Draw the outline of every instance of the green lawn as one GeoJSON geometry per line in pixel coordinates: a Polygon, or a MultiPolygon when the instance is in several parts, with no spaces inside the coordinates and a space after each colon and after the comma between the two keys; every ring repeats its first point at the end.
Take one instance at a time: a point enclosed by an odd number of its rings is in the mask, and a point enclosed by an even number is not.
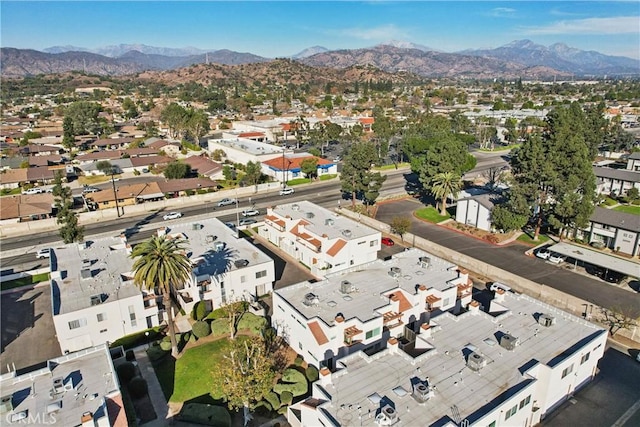
{"type": "Polygon", "coordinates": [[[336,178],[337,176],[337,174],[330,174],[326,175],[321,175],[319,178],[320,181],[324,181],[336,178]]]}
{"type": "Polygon", "coordinates": [[[528,244],[533,245],[537,245],[546,242],[550,240],[550,237],[546,235],[542,234],[539,235],[537,241],[533,240],[527,233],[524,233],[518,237],[517,240],[518,241],[528,244]]]}
{"type": "Polygon", "coordinates": [[[508,146],[500,145],[495,145],[494,149],[493,150],[489,149],[480,149],[477,151],[486,152],[506,151],[516,148],[520,146],[520,144],[513,144],[508,146]]]}
{"type": "Polygon", "coordinates": [[[14,288],[28,285],[32,285],[49,280],[49,273],[43,273],[35,275],[26,277],[10,281],[4,282],[0,285],[0,289],[3,291],[14,288]]]}
{"type": "Polygon", "coordinates": [[[292,179],[287,181],[287,186],[292,186],[309,183],[311,182],[311,179],[309,178],[295,178],[297,179],[292,179]]]}
{"type": "Polygon", "coordinates": [[[381,166],[377,166],[372,169],[377,170],[386,170],[397,169],[410,166],[410,164],[405,162],[406,163],[399,163],[396,169],[396,165],[394,164],[385,165],[381,166]]]}
{"type": "Polygon", "coordinates": [[[448,213],[444,216],[440,215],[440,211],[435,208],[431,206],[427,206],[427,207],[416,210],[415,213],[416,217],[429,221],[429,222],[438,223],[445,220],[450,218],[450,214],[448,213]]]}
{"type": "Polygon", "coordinates": [[[613,208],[613,210],[631,214],[638,215],[640,216],[640,206],[626,205],[620,205],[613,208]]]}

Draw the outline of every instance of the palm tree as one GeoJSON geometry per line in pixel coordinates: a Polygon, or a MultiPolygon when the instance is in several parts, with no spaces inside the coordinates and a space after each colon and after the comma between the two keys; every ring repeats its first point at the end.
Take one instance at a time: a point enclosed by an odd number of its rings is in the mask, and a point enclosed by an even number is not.
{"type": "Polygon", "coordinates": [[[462,182],[460,177],[452,172],[445,172],[435,175],[432,185],[432,194],[437,198],[441,199],[440,209],[441,207],[440,215],[445,216],[446,214],[446,201],[450,194],[454,198],[456,198],[458,193],[462,187],[462,182]]]}
{"type": "Polygon", "coordinates": [[[164,236],[155,236],[137,245],[132,251],[131,258],[135,259],[133,266],[134,276],[134,283],[139,287],[152,290],[157,288],[159,292],[163,297],[163,303],[166,311],[173,356],[177,358],[178,352],[171,306],[171,292],[172,286],[183,283],[188,280],[192,272],[192,265],[186,254],[184,245],[186,242],[182,239],[171,239],[164,236]]]}

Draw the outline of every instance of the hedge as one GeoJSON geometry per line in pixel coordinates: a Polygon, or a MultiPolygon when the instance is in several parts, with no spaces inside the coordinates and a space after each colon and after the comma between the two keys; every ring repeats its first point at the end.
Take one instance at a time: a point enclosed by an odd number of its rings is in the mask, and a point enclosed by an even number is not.
{"type": "Polygon", "coordinates": [[[211,330],[213,335],[221,335],[225,334],[229,332],[229,322],[227,319],[221,318],[222,319],[217,319],[210,323],[211,330]]]}
{"type": "Polygon", "coordinates": [[[305,373],[307,380],[311,383],[315,382],[319,378],[319,374],[318,370],[315,366],[311,365],[309,365],[306,370],[305,373]]]}
{"type": "Polygon", "coordinates": [[[129,393],[131,394],[132,398],[137,399],[142,398],[147,393],[148,389],[147,383],[145,379],[139,376],[135,376],[137,377],[132,378],[128,386],[129,393]]]}
{"type": "Polygon", "coordinates": [[[281,405],[279,396],[275,392],[271,391],[264,396],[264,400],[265,400],[270,404],[271,408],[276,409],[280,407],[281,405]]]}
{"type": "Polygon", "coordinates": [[[287,368],[283,373],[280,381],[287,383],[296,383],[307,382],[307,380],[303,374],[294,368],[287,368]]]}
{"type": "Polygon", "coordinates": [[[211,334],[211,328],[208,322],[204,321],[198,321],[193,324],[192,329],[193,335],[194,335],[198,338],[203,338],[211,334]]]}
{"type": "Polygon", "coordinates": [[[119,380],[126,385],[136,374],[136,369],[135,365],[131,362],[125,362],[116,368],[119,380]]]}
{"type": "Polygon", "coordinates": [[[227,409],[221,406],[198,403],[187,403],[182,408],[180,414],[180,421],[200,424],[217,427],[229,427],[232,425],[231,416],[227,409]]]}
{"type": "Polygon", "coordinates": [[[301,383],[290,383],[284,384],[280,383],[275,385],[273,389],[278,394],[282,395],[283,392],[290,392],[293,396],[298,397],[296,396],[301,396],[307,393],[308,389],[308,384],[305,379],[305,381],[301,383]]]}
{"type": "Polygon", "coordinates": [[[293,399],[293,395],[291,392],[287,391],[283,391],[280,398],[283,406],[287,406],[291,405],[293,399]]]}
{"type": "Polygon", "coordinates": [[[248,330],[255,334],[258,334],[266,327],[267,323],[266,319],[263,317],[255,315],[251,313],[244,313],[240,319],[238,323],[238,330],[248,330]]]}
{"type": "Polygon", "coordinates": [[[192,312],[192,319],[198,321],[202,320],[209,314],[207,310],[207,305],[205,301],[200,301],[195,304],[193,309],[192,312]]]}

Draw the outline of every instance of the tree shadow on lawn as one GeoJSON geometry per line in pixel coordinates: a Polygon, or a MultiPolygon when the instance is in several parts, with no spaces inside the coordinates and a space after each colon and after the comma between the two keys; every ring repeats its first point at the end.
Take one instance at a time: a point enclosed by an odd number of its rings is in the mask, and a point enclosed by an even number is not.
{"type": "Polygon", "coordinates": [[[147,353],[154,369],[157,378],[167,401],[169,401],[174,392],[175,376],[175,368],[176,360],[171,355],[171,353],[163,350],[158,346],[154,345],[147,350],[147,353]]]}

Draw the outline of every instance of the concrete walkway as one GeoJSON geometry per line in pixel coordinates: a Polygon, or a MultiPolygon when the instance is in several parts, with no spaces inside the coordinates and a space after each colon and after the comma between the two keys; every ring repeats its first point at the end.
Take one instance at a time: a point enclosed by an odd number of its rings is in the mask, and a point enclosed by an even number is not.
{"type": "Polygon", "coordinates": [[[134,353],[141,375],[147,382],[149,396],[154,408],[157,418],[144,424],[144,426],[153,427],[162,427],[173,424],[173,414],[169,412],[169,407],[157,378],[153,367],[146,352],[147,345],[143,345],[134,349],[134,353]]]}

